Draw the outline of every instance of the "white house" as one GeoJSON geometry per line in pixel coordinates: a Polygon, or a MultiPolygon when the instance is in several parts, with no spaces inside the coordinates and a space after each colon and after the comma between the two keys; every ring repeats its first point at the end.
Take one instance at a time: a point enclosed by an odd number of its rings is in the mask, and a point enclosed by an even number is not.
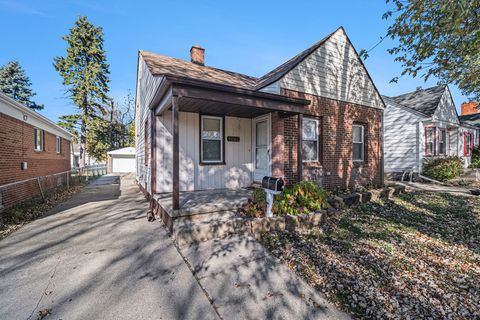
{"type": "Polygon", "coordinates": [[[472,147],[478,144],[478,132],[475,127],[459,121],[457,111],[448,86],[442,85],[426,89],[418,88],[416,91],[393,97],[382,96],[387,106],[384,113],[384,157],[385,173],[389,174],[400,173],[407,171],[411,171],[415,173],[421,173],[423,164],[425,160],[433,157],[458,156],[464,160],[464,167],[469,167],[472,147]]]}

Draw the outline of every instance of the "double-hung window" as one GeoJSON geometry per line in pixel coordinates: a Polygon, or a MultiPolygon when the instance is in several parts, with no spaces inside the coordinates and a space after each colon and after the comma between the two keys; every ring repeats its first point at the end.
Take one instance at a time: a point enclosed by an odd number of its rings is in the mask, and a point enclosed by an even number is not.
{"type": "Polygon", "coordinates": [[[433,127],[428,127],[426,128],[425,129],[425,150],[426,155],[435,155],[435,128],[433,127]]]}
{"type": "Polygon", "coordinates": [[[302,159],[304,162],[319,161],[319,156],[318,152],[319,148],[319,124],[318,120],[309,118],[303,118],[302,147],[302,159]]]}
{"type": "Polygon", "coordinates": [[[464,156],[469,156],[471,155],[471,151],[473,147],[473,134],[466,132],[465,131],[464,148],[464,156]]]}
{"type": "Polygon", "coordinates": [[[34,141],[35,151],[44,151],[44,131],[40,129],[36,128],[34,130],[34,141]]]}
{"type": "Polygon", "coordinates": [[[446,153],[446,139],[447,141],[446,129],[439,129],[438,142],[439,146],[438,147],[438,151],[439,155],[445,155],[446,153]]]}
{"type": "Polygon", "coordinates": [[[353,161],[364,161],[364,125],[354,124],[353,127],[353,138],[352,136],[353,144],[353,161]]]}
{"type": "Polygon", "coordinates": [[[201,163],[222,163],[224,159],[223,158],[223,118],[219,117],[202,115],[201,118],[201,149],[201,163]]]}
{"type": "Polygon", "coordinates": [[[61,137],[57,136],[56,137],[56,153],[59,154],[61,153],[61,137]]]}

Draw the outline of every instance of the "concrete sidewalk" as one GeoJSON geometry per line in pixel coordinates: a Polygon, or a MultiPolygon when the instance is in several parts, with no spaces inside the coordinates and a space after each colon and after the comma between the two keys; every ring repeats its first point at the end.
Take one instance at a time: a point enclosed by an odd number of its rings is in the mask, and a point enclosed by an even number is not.
{"type": "Polygon", "coordinates": [[[51,314],[44,319],[218,319],[217,314],[164,229],[158,222],[150,223],[145,219],[148,204],[131,177],[105,176],[97,180],[71,199],[52,210],[49,216],[34,221],[0,242],[0,319],[36,319],[40,311],[51,314]]]}
{"type": "Polygon", "coordinates": [[[348,315],[338,310],[279,261],[268,253],[264,247],[251,237],[240,235],[236,235],[220,240],[212,240],[190,245],[182,246],[180,250],[191,266],[205,291],[212,300],[220,315],[224,319],[351,319],[348,315]]]}
{"type": "Polygon", "coordinates": [[[470,188],[453,186],[434,184],[436,183],[431,183],[409,182],[394,182],[397,184],[403,185],[408,188],[418,191],[434,192],[443,193],[447,193],[455,195],[468,196],[476,196],[471,193],[470,188]]]}

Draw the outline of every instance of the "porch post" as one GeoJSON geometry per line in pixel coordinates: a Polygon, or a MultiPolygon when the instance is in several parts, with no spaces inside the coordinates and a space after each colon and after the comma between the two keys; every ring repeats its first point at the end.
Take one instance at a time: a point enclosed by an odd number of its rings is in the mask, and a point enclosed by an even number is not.
{"type": "Polygon", "coordinates": [[[302,151],[303,131],[303,117],[302,113],[297,115],[297,119],[298,125],[297,123],[298,131],[297,152],[297,167],[298,181],[300,181],[303,179],[302,172],[302,167],[303,163],[302,158],[302,151]]]}
{"type": "Polygon", "coordinates": [[[178,96],[172,96],[172,135],[173,139],[172,144],[172,160],[173,164],[172,175],[172,183],[173,187],[172,194],[172,200],[173,210],[178,210],[180,206],[179,205],[179,123],[178,96]]]}

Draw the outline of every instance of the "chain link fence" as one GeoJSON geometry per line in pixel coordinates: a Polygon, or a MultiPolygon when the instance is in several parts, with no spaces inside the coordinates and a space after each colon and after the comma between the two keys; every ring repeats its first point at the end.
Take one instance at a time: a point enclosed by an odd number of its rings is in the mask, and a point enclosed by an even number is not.
{"type": "Polygon", "coordinates": [[[45,198],[47,194],[55,191],[60,188],[68,188],[71,186],[87,182],[93,178],[106,174],[106,165],[96,165],[80,168],[75,168],[71,170],[50,175],[33,178],[2,185],[0,187],[0,212],[8,208],[29,200],[45,198]]]}

